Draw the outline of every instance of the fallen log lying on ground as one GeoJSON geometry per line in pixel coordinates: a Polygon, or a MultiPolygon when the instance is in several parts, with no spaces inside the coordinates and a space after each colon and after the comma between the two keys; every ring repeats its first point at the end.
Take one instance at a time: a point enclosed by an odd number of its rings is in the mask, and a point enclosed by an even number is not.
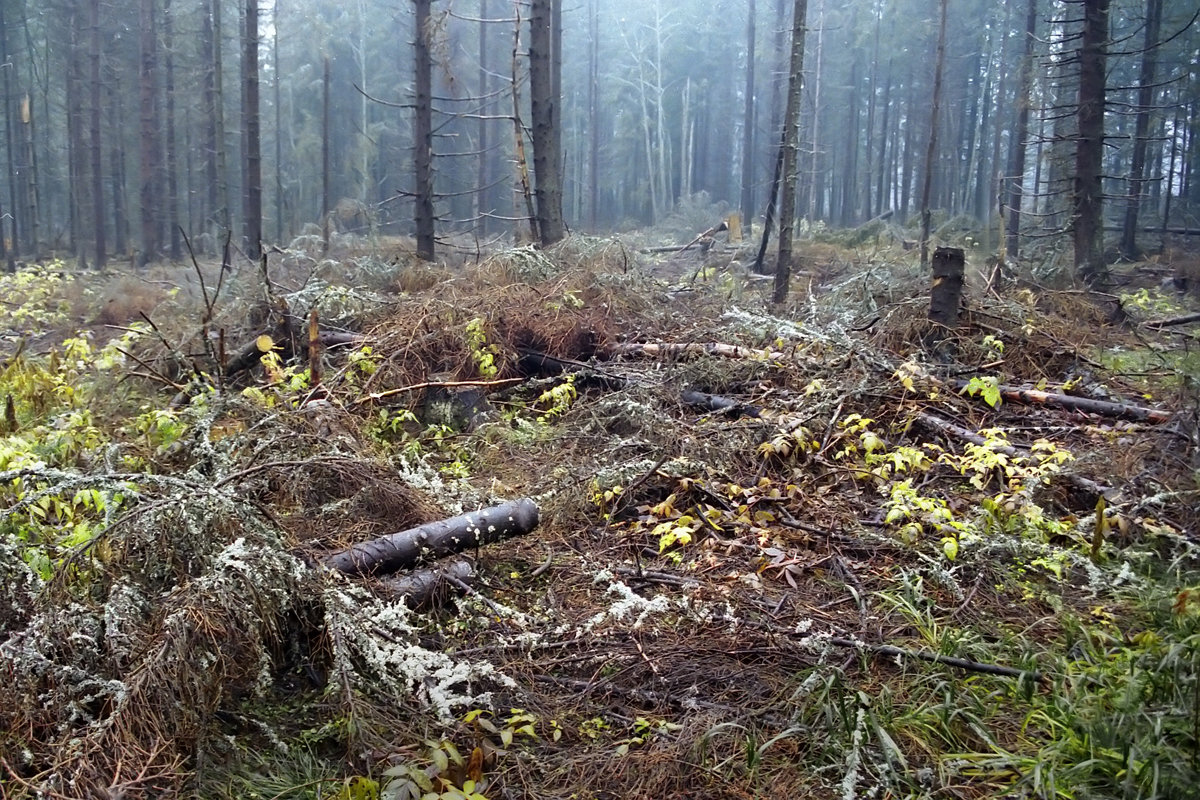
{"type": "MultiPolygon", "coordinates": [[[[981,446],[987,441],[983,436],[950,422],[923,412],[918,412],[913,420],[928,430],[936,431],[981,446]]],[[[1082,476],[1067,473],[1061,475],[1067,483],[1097,499],[1101,497],[1108,497],[1112,490],[1082,476]]],[[[1018,449],[1010,445],[995,447],[995,451],[1011,457],[1019,454],[1018,449]]]]}
{"type": "MultiPolygon", "coordinates": [[[[1029,405],[1037,404],[1111,417],[1160,424],[1170,421],[1173,417],[1169,412],[1126,404],[1030,389],[1000,385],[998,389],[1002,398],[1011,402],[1029,405]]],[[[956,391],[960,392],[968,386],[968,381],[956,380],[951,383],[956,391]]]]}
{"type": "Polygon", "coordinates": [[[381,581],[382,589],[394,598],[401,600],[409,607],[415,609],[437,603],[449,595],[457,595],[462,593],[461,584],[468,584],[474,576],[474,568],[468,561],[459,560],[440,567],[418,570],[407,574],[389,577],[381,581]]]}
{"type": "Polygon", "coordinates": [[[331,568],[348,575],[384,574],[434,559],[531,532],[539,523],[539,509],[532,499],[526,498],[477,511],[430,523],[358,544],[327,557],[325,564],[331,568]]]}

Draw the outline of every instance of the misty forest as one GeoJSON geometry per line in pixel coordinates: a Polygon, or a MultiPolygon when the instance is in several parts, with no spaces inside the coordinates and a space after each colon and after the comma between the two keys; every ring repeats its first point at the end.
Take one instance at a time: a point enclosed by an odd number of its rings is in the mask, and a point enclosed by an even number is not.
{"type": "Polygon", "coordinates": [[[364,800],[546,798],[999,798],[1187,800],[1200,782],[1200,11],[1191,0],[78,0],[0,0],[0,796],[0,800],[181,797],[364,800]]]}

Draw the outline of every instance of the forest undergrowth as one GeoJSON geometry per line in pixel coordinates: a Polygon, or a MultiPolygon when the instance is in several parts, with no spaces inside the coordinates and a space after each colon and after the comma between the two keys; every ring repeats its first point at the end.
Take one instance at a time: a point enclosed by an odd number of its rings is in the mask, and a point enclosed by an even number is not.
{"type": "Polygon", "coordinates": [[[1200,777],[1200,619],[1198,409],[1200,370],[1195,328],[1143,326],[1194,303],[1150,284],[1099,297],[1018,278],[988,286],[982,254],[971,253],[968,298],[957,329],[941,332],[927,321],[928,289],[911,253],[884,235],[852,243],[807,232],[789,306],[772,309],[741,251],[645,256],[621,241],[575,236],[554,250],[498,249],[459,269],[415,264],[376,242],[334,259],[295,249],[229,272],[209,264],[122,275],[78,274],[56,264],[0,277],[0,672],[8,686],[0,710],[0,797],[519,798],[983,797],[1190,798],[1200,777]],[[347,577],[326,566],[328,556],[357,542],[524,496],[537,502],[542,520],[534,532],[462,554],[467,571],[446,576],[418,606],[389,576],[347,577]],[[1014,388],[1107,402],[1107,414],[1021,401],[1014,388]],[[321,353],[307,354],[308,324],[321,353]]]}

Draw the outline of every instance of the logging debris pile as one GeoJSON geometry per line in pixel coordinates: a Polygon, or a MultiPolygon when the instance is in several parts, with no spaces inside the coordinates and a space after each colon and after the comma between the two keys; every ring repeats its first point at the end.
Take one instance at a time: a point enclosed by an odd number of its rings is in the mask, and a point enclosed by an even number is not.
{"type": "Polygon", "coordinates": [[[903,251],[877,250],[859,271],[799,272],[793,305],[773,311],[736,270],[683,268],[674,276],[619,243],[578,238],[550,251],[499,251],[460,273],[367,260],[346,269],[379,282],[336,291],[331,264],[288,253],[261,278],[248,270],[225,300],[194,284],[169,307],[192,312],[131,328],[115,351],[82,342],[6,349],[2,369],[8,405],[0,461],[0,668],[10,686],[0,710],[0,794],[6,797],[453,797],[810,797],[1052,795],[1056,780],[1102,792],[1138,747],[1158,747],[1155,775],[1133,770],[1123,779],[1179,797],[1195,778],[1196,742],[1183,701],[1138,677],[1199,628],[1185,588],[1197,586],[1197,371],[1175,335],[1115,323],[1082,293],[974,287],[959,326],[930,348],[924,286],[903,251]],[[311,312],[354,332],[320,354],[323,378],[314,386],[296,325],[311,312]],[[252,367],[219,379],[217,325],[231,344],[275,333],[252,367]],[[393,576],[353,547],[403,530],[403,570],[393,576]],[[1128,750],[1081,769],[1083,741],[1116,733],[1128,750]],[[1136,684],[1158,720],[1145,728],[1119,698],[1136,684]],[[1138,653],[1112,675],[1102,667],[1151,632],[1138,653]],[[281,359],[275,315],[300,339],[281,359]],[[434,547],[435,521],[466,513],[434,547]]]}

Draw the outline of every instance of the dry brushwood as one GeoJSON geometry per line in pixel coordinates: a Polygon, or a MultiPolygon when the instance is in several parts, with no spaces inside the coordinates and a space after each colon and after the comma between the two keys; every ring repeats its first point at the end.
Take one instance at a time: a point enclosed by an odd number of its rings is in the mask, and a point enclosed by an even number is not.
{"type": "Polygon", "coordinates": [[[538,526],[539,509],[532,499],[527,498],[475,512],[468,513],[360,543],[332,555],[325,562],[333,569],[348,575],[385,574],[434,558],[460,552],[530,532],[538,526]]]}

